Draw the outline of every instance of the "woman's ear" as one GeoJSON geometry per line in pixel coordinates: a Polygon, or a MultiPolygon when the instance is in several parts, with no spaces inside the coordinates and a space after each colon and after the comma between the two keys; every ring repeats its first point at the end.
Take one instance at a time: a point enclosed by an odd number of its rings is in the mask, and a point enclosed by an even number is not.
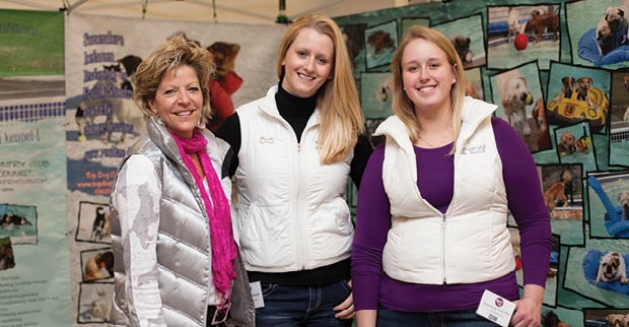
{"type": "Polygon", "coordinates": [[[155,114],[157,114],[157,110],[154,104],[154,100],[149,100],[148,103],[150,110],[155,114]]]}

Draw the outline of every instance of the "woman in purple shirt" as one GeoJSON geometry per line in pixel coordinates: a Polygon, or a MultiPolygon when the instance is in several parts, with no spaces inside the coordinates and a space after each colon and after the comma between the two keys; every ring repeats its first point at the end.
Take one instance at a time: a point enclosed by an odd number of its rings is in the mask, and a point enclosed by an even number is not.
{"type": "Polygon", "coordinates": [[[551,236],[549,215],[544,203],[536,167],[527,147],[509,124],[492,116],[496,106],[485,102],[466,97],[462,64],[448,38],[433,29],[415,26],[402,41],[392,62],[394,115],[381,124],[375,134],[386,136],[386,142],[372,153],[364,173],[358,198],[357,226],[352,255],[352,275],[358,326],[496,326],[493,322],[475,314],[484,292],[488,290],[516,304],[510,324],[517,327],[536,327],[540,325],[542,301],[551,247],[551,236]],[[524,293],[520,299],[515,272],[515,262],[506,223],[508,210],[513,214],[520,233],[524,276],[524,293]]]}

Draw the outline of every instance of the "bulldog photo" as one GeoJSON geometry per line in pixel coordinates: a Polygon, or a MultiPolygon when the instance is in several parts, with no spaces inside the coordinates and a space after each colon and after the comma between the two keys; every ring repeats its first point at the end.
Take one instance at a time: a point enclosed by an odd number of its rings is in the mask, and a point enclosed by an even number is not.
{"type": "Polygon", "coordinates": [[[623,257],[617,252],[609,252],[601,257],[598,272],[594,284],[598,284],[600,281],[609,282],[616,280],[620,280],[621,284],[625,284],[629,283],[626,272],[626,265],[623,257]]]}
{"type": "Polygon", "coordinates": [[[618,6],[611,6],[607,8],[604,14],[597,23],[595,31],[596,39],[600,56],[604,55],[615,49],[626,42],[627,38],[628,17],[629,13],[628,1],[624,1],[622,5],[618,6]]]}

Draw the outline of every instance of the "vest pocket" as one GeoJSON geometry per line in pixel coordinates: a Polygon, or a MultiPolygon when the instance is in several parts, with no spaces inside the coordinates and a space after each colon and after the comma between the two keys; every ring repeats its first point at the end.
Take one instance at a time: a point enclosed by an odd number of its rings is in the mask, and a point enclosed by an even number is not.
{"type": "Polygon", "coordinates": [[[312,254],[314,260],[323,260],[335,258],[342,256],[350,251],[354,230],[349,209],[344,199],[337,198],[332,201],[319,207],[315,213],[309,219],[309,225],[312,232],[312,254]]]}
{"type": "Polygon", "coordinates": [[[287,265],[293,263],[293,259],[294,245],[292,241],[292,226],[288,214],[288,208],[285,206],[269,206],[265,207],[255,204],[251,204],[248,208],[239,236],[243,260],[249,265],[253,266],[272,267],[282,267],[287,265]]]}

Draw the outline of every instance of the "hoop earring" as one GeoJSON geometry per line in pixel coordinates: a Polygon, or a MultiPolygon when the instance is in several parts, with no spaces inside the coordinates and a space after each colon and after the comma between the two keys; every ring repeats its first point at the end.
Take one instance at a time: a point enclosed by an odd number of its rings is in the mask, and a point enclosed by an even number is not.
{"type": "Polygon", "coordinates": [[[201,130],[205,129],[205,125],[202,121],[201,119],[197,122],[196,127],[201,130]]]}

